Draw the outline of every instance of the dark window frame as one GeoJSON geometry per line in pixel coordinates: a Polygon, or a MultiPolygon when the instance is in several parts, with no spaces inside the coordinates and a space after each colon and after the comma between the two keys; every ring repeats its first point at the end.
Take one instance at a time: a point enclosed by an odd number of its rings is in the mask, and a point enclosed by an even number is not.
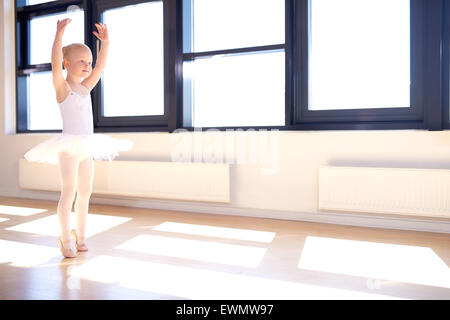
{"type": "Polygon", "coordinates": [[[443,129],[450,129],[450,98],[449,100],[450,92],[450,38],[450,5],[447,1],[443,1],[442,8],[442,14],[441,19],[443,20],[442,39],[442,54],[441,58],[442,82],[441,88],[442,92],[443,122],[443,129]]]}
{"type": "Polygon", "coordinates": [[[411,33],[411,83],[410,98],[411,106],[408,108],[384,108],[362,109],[324,110],[308,110],[308,76],[309,68],[308,64],[309,48],[309,20],[308,16],[310,12],[309,4],[310,0],[302,0],[297,2],[296,13],[301,18],[297,19],[300,23],[296,25],[296,29],[300,35],[302,40],[297,43],[296,50],[299,58],[293,60],[299,62],[298,68],[304,71],[295,74],[297,87],[296,88],[295,105],[293,123],[300,125],[305,124],[315,129],[315,124],[322,125],[328,123],[332,123],[337,127],[341,127],[344,129],[353,129],[355,124],[359,126],[365,124],[367,128],[375,128],[384,123],[384,126],[409,125],[413,128],[417,128],[422,118],[423,110],[422,78],[423,70],[422,58],[423,22],[421,19],[420,10],[416,5],[411,7],[411,23],[410,27],[411,33]]]}
{"type": "MultiPolygon", "coordinates": [[[[28,75],[35,72],[46,72],[51,71],[51,62],[47,63],[39,64],[34,65],[30,64],[30,25],[29,21],[34,17],[62,12],[70,5],[76,5],[83,8],[83,0],[63,0],[56,3],[45,3],[28,6],[18,7],[18,5],[24,5],[27,0],[15,0],[15,23],[16,45],[15,51],[16,59],[16,133],[62,132],[60,130],[53,130],[49,129],[43,130],[29,130],[29,80],[28,75]]],[[[86,28],[85,33],[86,38],[87,28],[86,28]]]]}
{"type": "MultiPolygon", "coordinates": [[[[170,91],[165,89],[164,98],[164,115],[136,116],[129,116],[107,117],[102,116],[100,112],[102,103],[101,96],[103,89],[103,82],[102,78],[94,89],[92,93],[95,103],[98,107],[94,109],[94,122],[97,124],[96,131],[101,132],[114,132],[115,127],[119,131],[143,131],[168,130],[170,102],[171,104],[170,91]]],[[[108,0],[98,0],[93,3],[92,13],[96,21],[103,21],[102,17],[102,13],[107,10],[132,5],[151,2],[155,1],[159,2],[161,0],[118,0],[114,1],[108,0]]],[[[168,7],[171,1],[161,1],[163,4],[163,21],[171,21],[170,13],[175,11],[168,7]]],[[[169,57],[169,31],[164,22],[164,58],[169,57]]],[[[164,62],[164,88],[169,87],[170,71],[170,63],[164,62]]]]}
{"type": "MultiPolygon", "coordinates": [[[[412,108],[332,110],[311,111],[306,109],[306,101],[301,93],[305,92],[305,79],[307,79],[307,28],[308,0],[285,0],[286,15],[285,26],[285,44],[271,47],[276,48],[284,48],[286,57],[285,74],[286,91],[285,102],[285,114],[286,124],[282,126],[241,126],[196,128],[183,126],[183,84],[182,65],[185,60],[202,55],[239,52],[242,48],[212,52],[187,54],[182,52],[183,32],[183,19],[182,0],[163,0],[164,10],[164,75],[165,93],[164,91],[166,122],[164,126],[155,121],[152,126],[148,121],[137,121],[126,122],[123,118],[104,122],[99,117],[99,110],[102,79],[93,90],[92,95],[94,110],[94,131],[99,132],[141,132],[161,131],[172,132],[178,129],[184,129],[188,131],[214,129],[222,131],[232,129],[319,130],[347,130],[420,129],[433,131],[437,130],[450,129],[449,99],[450,33],[450,5],[443,0],[411,0],[411,14],[412,38],[411,63],[415,64],[411,71],[412,82],[417,89],[411,102],[416,107],[412,108]],[[99,120],[103,126],[97,126],[99,120]]],[[[28,29],[20,26],[25,26],[22,11],[33,9],[46,9],[56,6],[52,2],[16,9],[16,66],[17,132],[60,132],[60,130],[26,130],[28,110],[28,98],[25,93],[27,85],[22,76],[28,72],[51,70],[50,64],[23,67],[23,62],[27,57],[26,48],[29,48],[28,29]]],[[[86,25],[85,35],[86,43],[96,55],[90,21],[100,20],[100,12],[104,9],[116,5],[120,6],[157,0],[99,0],[95,1],[79,0],[61,0],[56,2],[66,7],[72,3],[84,8],[86,25]]],[[[257,50],[268,49],[264,46],[252,48],[257,50]]]]}
{"type": "MultiPolygon", "coordinates": [[[[291,79],[289,69],[291,64],[290,57],[292,38],[291,40],[292,33],[290,29],[292,25],[291,22],[291,0],[283,0],[285,3],[285,34],[284,43],[258,46],[234,48],[230,49],[223,49],[199,52],[188,52],[184,53],[182,48],[181,48],[180,56],[181,69],[184,61],[191,61],[197,58],[206,57],[210,57],[216,55],[231,54],[260,52],[267,52],[280,50],[284,50],[285,56],[285,84],[286,88],[285,101],[285,117],[286,123],[290,116],[290,109],[292,92],[291,91],[291,79]]],[[[183,27],[190,24],[186,22],[187,21],[191,21],[192,15],[190,5],[192,4],[192,0],[185,0],[187,10],[180,16],[179,25],[183,27]],[[183,14],[185,17],[185,24],[183,24],[183,14]]],[[[282,128],[285,126],[224,126],[220,127],[202,127],[201,130],[211,129],[224,130],[232,128],[234,129],[241,128],[282,128]]],[[[183,115],[186,111],[183,104],[180,109],[180,124],[178,128],[181,128],[190,131],[199,129],[199,127],[187,126],[183,126],[183,115]]],[[[192,35],[190,27],[182,29],[183,39],[190,49],[192,35]]],[[[183,97],[183,78],[179,78],[181,91],[180,90],[181,100],[183,97]]],[[[184,45],[181,42],[181,47],[184,45]]],[[[183,1],[181,0],[181,7],[183,1]]]]}
{"type": "MultiPolygon", "coordinates": [[[[17,117],[16,124],[16,133],[60,132],[63,130],[28,130],[29,100],[29,79],[27,75],[34,72],[46,72],[51,71],[51,62],[35,65],[30,65],[30,42],[29,35],[30,25],[29,21],[34,17],[64,12],[69,5],[76,5],[84,10],[85,30],[85,44],[90,47],[95,62],[97,60],[96,39],[92,33],[95,22],[101,21],[102,12],[107,9],[161,0],[99,0],[95,1],[83,0],[62,0],[27,6],[17,7],[20,2],[25,3],[25,0],[16,0],[15,6],[16,18],[16,110],[17,117]]],[[[176,51],[172,49],[175,41],[172,23],[165,23],[177,20],[171,16],[175,12],[172,1],[162,1],[163,5],[164,25],[164,58],[169,60],[164,67],[164,87],[169,89],[164,92],[164,115],[160,116],[103,117],[101,113],[102,101],[101,96],[103,89],[103,76],[91,92],[91,96],[93,108],[94,132],[133,132],[168,131],[171,105],[174,105],[173,98],[174,77],[169,73],[174,64],[173,56],[176,51]]]]}
{"type": "MultiPolygon", "coordinates": [[[[412,107],[406,108],[389,108],[328,110],[312,111],[307,109],[308,50],[309,32],[308,28],[309,20],[309,4],[311,0],[286,1],[286,126],[236,126],[195,128],[191,127],[182,127],[187,130],[220,130],[253,128],[258,129],[295,130],[378,130],[407,129],[423,129],[432,131],[450,128],[449,122],[444,120],[449,119],[448,90],[441,90],[449,82],[448,70],[443,67],[448,64],[449,55],[445,56],[446,60],[441,57],[440,49],[444,40],[448,42],[446,34],[450,34],[450,9],[448,4],[445,8],[446,12],[444,17],[444,0],[410,0],[411,12],[411,85],[410,98],[412,107]],[[445,34],[443,30],[444,20],[446,24],[445,34]]],[[[449,51],[448,46],[444,46],[445,53],[449,51]]]]}

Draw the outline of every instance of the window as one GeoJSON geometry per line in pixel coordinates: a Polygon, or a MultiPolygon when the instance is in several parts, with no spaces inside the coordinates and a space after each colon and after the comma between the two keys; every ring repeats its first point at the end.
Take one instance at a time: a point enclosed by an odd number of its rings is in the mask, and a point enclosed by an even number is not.
{"type": "Polygon", "coordinates": [[[285,8],[283,0],[183,0],[183,126],[188,127],[270,126],[285,126],[285,68],[285,8]]]}
{"type": "Polygon", "coordinates": [[[185,52],[189,52],[189,47],[192,47],[192,52],[200,52],[220,50],[234,48],[242,48],[285,43],[285,13],[284,2],[279,0],[184,0],[184,6],[185,22],[193,25],[191,37],[187,34],[185,52]]]}
{"type": "MultiPolygon", "coordinates": [[[[63,46],[76,42],[84,43],[84,27],[83,10],[76,10],[68,13],[38,16],[30,20],[30,65],[39,65],[51,63],[51,50],[53,42],[53,38],[39,36],[44,34],[53,35],[55,32],[55,27],[58,19],[71,18],[73,23],[72,28],[67,28],[63,42],[63,46]]],[[[29,73],[29,130],[62,129],[62,123],[54,89],[52,83],[52,76],[49,70],[29,73]]],[[[64,77],[67,73],[64,69],[64,77]]]]}
{"type": "Polygon", "coordinates": [[[440,15],[442,7],[423,0],[400,0],[396,1],[380,0],[302,0],[294,2],[294,36],[296,40],[293,57],[294,98],[291,121],[292,127],[306,129],[387,129],[420,128],[438,129],[443,119],[437,115],[440,99],[433,90],[441,85],[440,74],[431,66],[439,60],[438,55],[440,49],[441,33],[438,28],[442,20],[440,15]]]}
{"type": "Polygon", "coordinates": [[[18,7],[29,6],[44,3],[53,1],[55,0],[16,0],[16,6],[18,7]]]}
{"type": "Polygon", "coordinates": [[[51,76],[51,50],[56,29],[57,20],[67,17],[72,18],[72,28],[67,28],[63,42],[63,46],[73,42],[85,43],[84,34],[84,8],[77,6],[72,6],[69,11],[67,7],[53,7],[48,10],[41,9],[49,4],[41,4],[47,1],[17,1],[17,7],[23,6],[17,9],[17,17],[16,29],[17,41],[16,58],[18,67],[17,82],[17,131],[21,132],[32,131],[57,131],[62,129],[62,123],[51,76]]]}
{"type": "Polygon", "coordinates": [[[103,21],[111,31],[111,41],[108,59],[108,64],[104,71],[103,102],[104,100],[103,117],[164,115],[164,72],[163,3],[159,1],[146,3],[105,10],[103,14],[103,21]],[[134,21],[139,21],[137,26],[134,21]]]}
{"type": "Polygon", "coordinates": [[[409,0],[311,0],[310,30],[309,101],[308,110],[364,109],[373,108],[410,108],[410,7],[409,0]]]}
{"type": "Polygon", "coordinates": [[[172,132],[178,128],[216,128],[222,130],[229,128],[274,128],[284,130],[418,129],[435,130],[450,129],[450,39],[450,5],[445,1],[410,0],[101,0],[16,0],[17,132],[57,132],[61,130],[61,119],[52,86],[50,56],[57,19],[70,16],[73,20],[64,37],[64,43],[83,42],[91,48],[95,66],[97,51],[101,46],[92,32],[95,28],[94,23],[101,21],[109,26],[111,40],[107,66],[98,85],[91,92],[95,132],[165,131],[172,132]]]}
{"type": "Polygon", "coordinates": [[[80,9],[67,12],[49,15],[38,16],[31,19],[29,23],[30,27],[30,64],[34,65],[47,63],[51,63],[51,52],[56,30],[57,21],[67,18],[71,18],[72,20],[69,27],[66,28],[63,39],[62,45],[65,46],[73,42],[81,43],[85,43],[84,34],[84,11],[80,9]]]}
{"type": "MultiPolygon", "coordinates": [[[[96,29],[94,24],[99,21],[107,25],[110,32],[110,47],[107,65],[98,84],[91,92],[94,118],[94,131],[138,131],[167,130],[168,122],[168,101],[165,88],[169,82],[166,76],[167,68],[165,59],[166,53],[165,41],[169,43],[164,22],[164,1],[132,1],[128,0],[108,1],[35,1],[16,1],[16,32],[17,36],[16,47],[18,72],[17,77],[17,132],[54,132],[62,130],[62,122],[52,82],[51,69],[51,52],[58,20],[69,18],[73,19],[64,32],[63,46],[76,42],[88,45],[92,51],[94,68],[101,42],[91,33],[96,29]]],[[[65,78],[67,72],[63,70],[65,78]]]]}
{"type": "Polygon", "coordinates": [[[41,72],[34,72],[29,75],[29,129],[34,131],[50,129],[57,130],[62,130],[62,122],[56,101],[55,92],[52,81],[52,75],[51,71],[45,71],[41,72]]]}

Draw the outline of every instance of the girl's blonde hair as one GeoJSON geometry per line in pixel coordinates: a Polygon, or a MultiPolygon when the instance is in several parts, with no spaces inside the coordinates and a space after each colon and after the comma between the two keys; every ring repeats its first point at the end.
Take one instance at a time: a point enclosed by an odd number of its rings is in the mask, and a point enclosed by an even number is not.
{"type": "Polygon", "coordinates": [[[68,60],[71,52],[75,49],[84,48],[89,49],[87,50],[91,51],[89,47],[87,45],[80,43],[72,43],[72,44],[65,46],[62,49],[63,56],[63,60],[68,60]]]}

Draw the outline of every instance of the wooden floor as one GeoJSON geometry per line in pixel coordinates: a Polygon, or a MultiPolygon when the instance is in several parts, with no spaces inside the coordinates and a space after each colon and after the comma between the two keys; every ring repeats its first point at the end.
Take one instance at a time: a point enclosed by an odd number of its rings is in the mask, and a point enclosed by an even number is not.
{"type": "Polygon", "coordinates": [[[442,234],[352,227],[269,219],[214,215],[132,208],[90,204],[88,222],[88,252],[80,253],[75,259],[63,259],[57,246],[58,226],[56,216],[56,202],[0,197],[0,299],[258,299],[450,299],[450,234],[442,234]]]}

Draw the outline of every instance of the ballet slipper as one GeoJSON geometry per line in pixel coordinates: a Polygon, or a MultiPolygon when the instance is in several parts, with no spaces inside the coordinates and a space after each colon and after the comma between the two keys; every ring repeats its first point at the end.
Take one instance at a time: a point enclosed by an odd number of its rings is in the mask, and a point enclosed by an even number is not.
{"type": "Polygon", "coordinates": [[[75,229],[72,229],[71,232],[72,235],[75,240],[75,244],[76,244],[77,251],[88,251],[88,249],[85,243],[79,244],[78,242],[78,238],[75,229]]]}
{"type": "Polygon", "coordinates": [[[77,257],[76,253],[74,252],[73,248],[65,248],[63,245],[61,238],[58,238],[58,245],[63,256],[67,258],[73,258],[77,257]]]}

